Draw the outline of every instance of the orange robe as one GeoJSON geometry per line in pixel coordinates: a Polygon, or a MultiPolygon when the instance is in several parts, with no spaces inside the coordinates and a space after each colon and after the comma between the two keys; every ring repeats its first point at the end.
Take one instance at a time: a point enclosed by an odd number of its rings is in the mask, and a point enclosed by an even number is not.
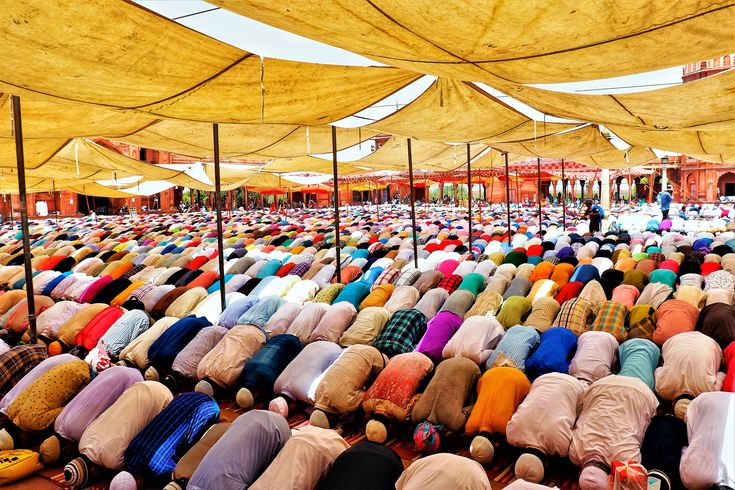
{"type": "Polygon", "coordinates": [[[477,389],[478,393],[478,399],[471,412],[465,428],[466,433],[473,434],[483,432],[505,434],[507,424],[530,389],[530,382],[522,371],[512,367],[494,367],[483,374],[478,383],[477,389]]]}

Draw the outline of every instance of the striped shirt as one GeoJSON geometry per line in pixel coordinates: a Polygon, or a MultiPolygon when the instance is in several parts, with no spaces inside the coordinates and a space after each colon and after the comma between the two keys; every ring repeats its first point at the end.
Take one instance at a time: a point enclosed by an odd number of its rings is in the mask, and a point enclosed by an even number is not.
{"type": "Polygon", "coordinates": [[[208,396],[197,392],[187,392],[174,398],[169,405],[152,420],[131,442],[124,455],[127,468],[134,474],[151,474],[157,477],[170,474],[181,456],[198,441],[201,435],[212,425],[219,421],[220,412],[217,402],[208,396]]]}

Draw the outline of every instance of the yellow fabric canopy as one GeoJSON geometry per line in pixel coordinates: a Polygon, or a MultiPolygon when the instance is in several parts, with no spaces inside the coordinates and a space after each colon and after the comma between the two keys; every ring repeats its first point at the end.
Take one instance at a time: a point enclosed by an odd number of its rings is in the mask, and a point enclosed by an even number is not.
{"type": "MultiPolygon", "coordinates": [[[[396,68],[323,65],[261,58],[196,32],[126,1],[100,0],[93,2],[40,3],[33,0],[15,0],[0,12],[0,21],[4,27],[0,43],[0,64],[8,68],[0,79],[0,92],[19,94],[36,93],[61,99],[132,111],[159,117],[226,123],[272,123],[320,125],[347,117],[382,99],[417,79],[419,75],[396,68]]],[[[86,108],[79,106],[73,110],[82,119],[86,108]]]]}
{"type": "Polygon", "coordinates": [[[639,166],[657,160],[657,156],[650,148],[638,146],[634,146],[625,151],[615,149],[593,153],[588,155],[574,158],[576,162],[600,168],[617,169],[639,166]]]}
{"type": "Polygon", "coordinates": [[[601,124],[613,124],[643,127],[647,128],[713,130],[735,129],[735,115],[732,110],[735,105],[735,69],[720,74],[672,87],[633,93],[609,95],[597,95],[555,92],[538,88],[501,82],[493,85],[515,98],[522,101],[543,112],[554,116],[601,124]]]}
{"type": "Polygon", "coordinates": [[[735,2],[712,0],[630,0],[614,2],[607,0],[563,0],[556,2],[541,0],[499,2],[492,0],[475,1],[449,0],[439,3],[421,0],[213,0],[214,4],[270,25],[353,52],[390,65],[451,78],[474,81],[498,77],[520,83],[545,83],[597,79],[655,70],[733,52],[735,48],[735,33],[730,29],[712,27],[735,25],[735,2]]]}
{"type": "Polygon", "coordinates": [[[533,157],[574,159],[596,153],[614,150],[615,148],[600,132],[598,126],[588,125],[575,130],[534,138],[512,142],[493,144],[495,149],[515,154],[533,157]]]}
{"type": "MultiPolygon", "coordinates": [[[[331,152],[331,126],[306,126],[275,124],[220,124],[219,130],[220,154],[224,157],[245,157],[256,159],[283,158],[331,152]]],[[[213,156],[213,144],[212,125],[207,123],[172,120],[163,120],[125,137],[112,139],[140,146],[201,158],[208,158],[213,156]]],[[[375,132],[369,129],[347,128],[337,128],[337,146],[339,150],[353,146],[375,136],[375,132]]]]}
{"type": "Polygon", "coordinates": [[[706,131],[651,129],[637,128],[619,125],[606,125],[608,129],[627,142],[633,145],[648,146],[662,150],[687,154],[710,154],[714,155],[731,153],[735,152],[735,130],[706,131]]]}
{"type": "MultiPolygon", "coordinates": [[[[156,122],[155,118],[145,115],[62,100],[41,95],[28,93],[22,96],[21,107],[24,139],[36,139],[111,136],[125,135],[138,131],[147,126],[156,122]]],[[[0,120],[0,138],[12,138],[12,118],[3,116],[0,120]]],[[[0,93],[0,114],[11,114],[10,95],[0,93]]]]}
{"type": "Polygon", "coordinates": [[[556,123],[540,121],[532,121],[530,120],[517,127],[502,134],[489,138],[484,139],[480,142],[490,145],[503,142],[511,142],[523,140],[530,140],[580,127],[579,123],[556,123]]]}
{"type": "MultiPolygon", "coordinates": [[[[207,191],[214,191],[214,186],[187,175],[184,170],[174,170],[133,159],[85,139],[74,139],[69,141],[32,139],[24,141],[24,149],[26,157],[26,176],[29,180],[29,187],[47,186],[41,190],[51,190],[53,181],[58,189],[66,188],[70,185],[91,184],[96,182],[140,176],[141,181],[166,181],[172,184],[207,191]],[[30,178],[36,179],[31,183],[30,178]],[[56,147],[61,144],[61,148],[56,147]]],[[[17,192],[17,171],[14,140],[0,137],[0,177],[9,177],[3,186],[17,192]]],[[[227,176],[222,178],[222,190],[230,190],[240,187],[241,182],[252,176],[257,170],[250,171],[234,177],[227,176]]]]}
{"type": "Polygon", "coordinates": [[[439,78],[421,96],[396,112],[368,126],[373,129],[399,135],[408,136],[425,140],[461,143],[496,137],[516,128],[529,121],[527,117],[506,105],[485,92],[475,85],[455,80],[439,78]]]}
{"type": "MultiPolygon", "coordinates": [[[[505,160],[503,152],[493,149],[491,149],[470,164],[473,169],[490,169],[505,166],[505,160]]],[[[529,157],[508,153],[508,163],[511,164],[525,160],[529,157]]]]}

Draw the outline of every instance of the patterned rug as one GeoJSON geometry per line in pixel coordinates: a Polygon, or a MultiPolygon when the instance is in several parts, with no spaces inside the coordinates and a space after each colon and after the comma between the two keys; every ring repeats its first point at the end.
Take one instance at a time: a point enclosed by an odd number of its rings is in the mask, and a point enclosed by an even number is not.
{"type": "MultiPolygon", "coordinates": [[[[500,489],[515,480],[514,463],[519,454],[518,450],[502,443],[496,452],[494,462],[485,468],[494,489],[500,489]]],[[[423,455],[416,450],[413,444],[411,428],[406,424],[389,427],[390,439],[385,443],[390,447],[403,459],[404,468],[408,466],[423,455]]],[[[545,485],[558,487],[562,490],[578,490],[577,478],[578,470],[566,459],[551,460],[546,475],[545,485]]],[[[35,477],[7,488],[17,489],[68,488],[64,483],[63,467],[47,468],[38,473],[35,477]]],[[[353,445],[365,439],[364,427],[365,423],[361,415],[342,419],[335,428],[349,444],[353,445]]],[[[469,457],[469,446],[471,438],[464,436],[453,436],[449,435],[442,440],[442,451],[469,457]]],[[[221,421],[232,421],[244,412],[232,402],[221,402],[221,421]]],[[[308,424],[309,417],[306,412],[295,412],[288,419],[291,428],[298,429],[308,424]]],[[[101,490],[109,488],[110,479],[115,474],[111,474],[88,489],[101,490]]],[[[139,480],[139,489],[160,489],[160,484],[139,480]]],[[[255,408],[265,408],[260,405],[255,408]]]]}

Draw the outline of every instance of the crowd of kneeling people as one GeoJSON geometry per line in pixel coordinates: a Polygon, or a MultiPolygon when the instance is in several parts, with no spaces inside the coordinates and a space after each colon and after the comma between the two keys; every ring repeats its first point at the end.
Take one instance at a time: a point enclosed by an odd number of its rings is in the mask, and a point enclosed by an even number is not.
{"type": "Polygon", "coordinates": [[[515,232],[511,247],[502,231],[481,230],[468,245],[466,227],[428,222],[421,231],[419,268],[414,266],[412,242],[403,220],[348,226],[343,235],[341,282],[337,280],[333,235],[292,222],[228,221],[225,239],[227,266],[225,306],[222,310],[211,221],[203,226],[175,226],[166,216],[134,226],[121,218],[84,237],[73,224],[34,237],[34,285],[39,343],[28,343],[28,314],[17,234],[0,236],[0,326],[4,328],[0,359],[0,449],[16,463],[0,468],[0,483],[18,480],[45,466],[63,465],[66,484],[81,488],[117,471],[110,488],[133,489],[143,479],[173,488],[204,489],[491,488],[486,469],[499,449],[517,448],[514,488],[540,488],[556,458],[568,458],[578,469],[582,490],[609,488],[617,462],[643,465],[648,478],[662,489],[735,487],[735,247],[735,233],[684,235],[666,232],[596,234],[515,232]],[[386,442],[407,433],[423,456],[407,466],[386,442]],[[344,420],[364,422],[366,440],[351,446],[339,431],[344,420]],[[232,422],[220,422],[220,401],[233,399],[244,412],[232,422]],[[309,423],[292,431],[287,418],[297,412],[308,414],[309,423]],[[470,458],[445,451],[449,440],[466,445],[470,458]]]}

